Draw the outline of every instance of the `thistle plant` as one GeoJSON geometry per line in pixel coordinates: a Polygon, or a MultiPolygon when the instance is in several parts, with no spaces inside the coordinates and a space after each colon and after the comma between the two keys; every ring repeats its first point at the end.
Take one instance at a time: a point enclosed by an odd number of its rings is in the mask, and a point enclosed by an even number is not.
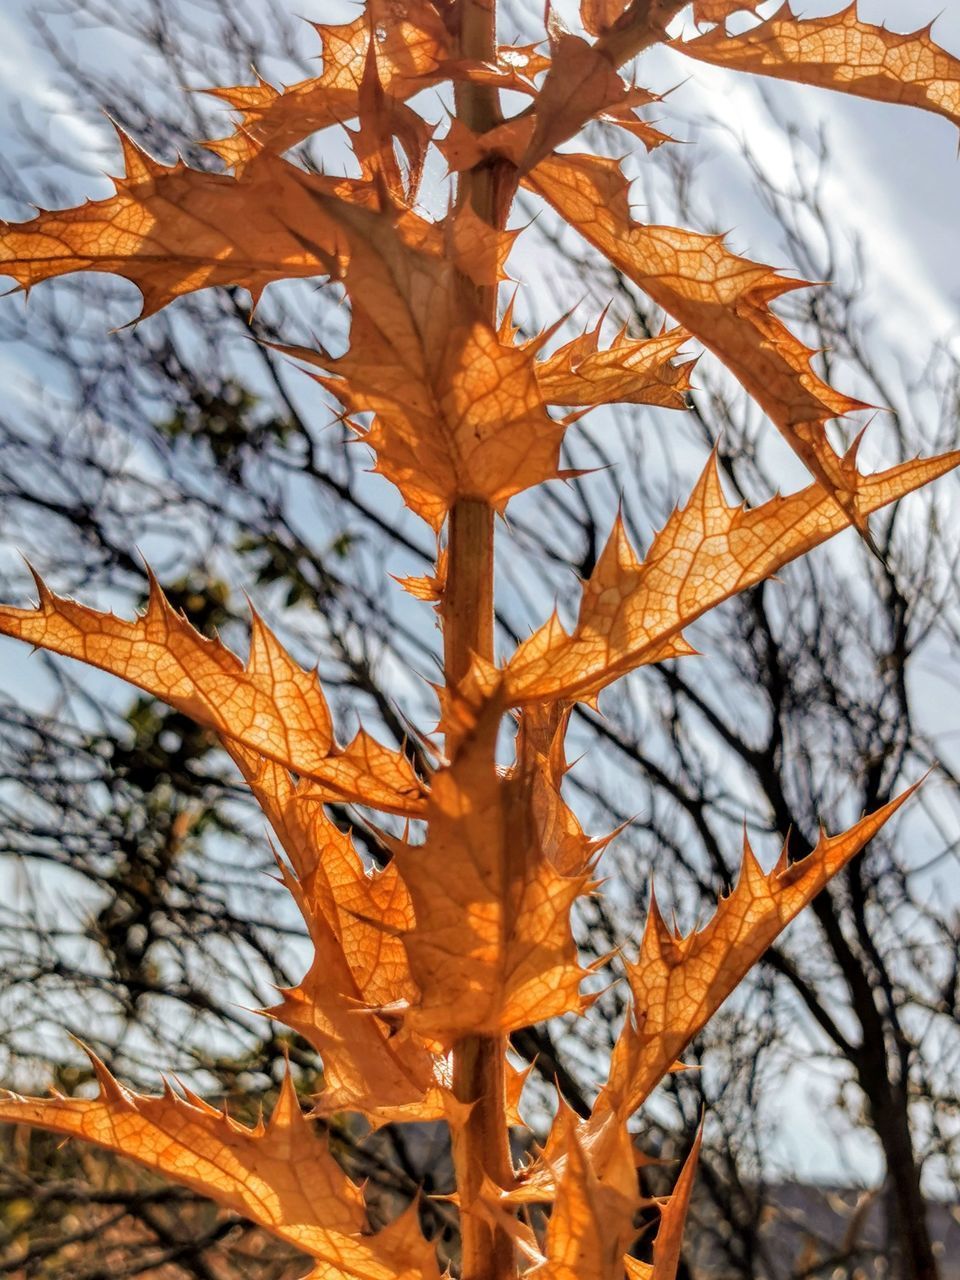
{"type": "Polygon", "coordinates": [[[37,608],[0,607],[0,632],[115,674],[216,732],[274,831],[283,881],[301,911],[316,953],[307,975],[266,1013],[305,1039],[323,1061],[323,1091],[302,1101],[288,1073],[270,1118],[251,1129],[188,1090],[144,1097],[123,1086],[94,1058],[100,1096],[0,1099],[0,1118],[76,1136],[138,1161],[255,1222],[309,1257],[312,1280],[438,1277],[436,1256],[413,1208],[374,1233],[362,1192],[327,1149],[325,1120],[346,1112],[376,1126],[426,1120],[449,1125],[456,1174],[461,1280],[506,1280],[528,1271],[549,1280],[675,1280],[697,1156],[697,1140],[662,1208],[651,1262],[631,1256],[641,1196],[633,1118],[694,1037],[785,926],[895,813],[909,792],[793,861],[787,846],[767,873],[746,844],[738,882],[706,925],[685,936],[663,921],[653,896],[641,938],[624,940],[623,968],[632,1001],[590,1116],[575,1117],[560,1100],[545,1147],[516,1169],[508,1142],[523,1082],[505,1052],[510,1033],[556,1016],[595,1017],[570,922],[577,899],[598,892],[598,865],[609,837],[589,837],[562,796],[569,711],[642,665],[691,655],[685,627],[850,525],[869,540],[869,515],[956,466],[958,452],[862,474],[855,449],[835,450],[826,424],[865,407],[820,379],[812,353],[771,308],[782,295],[807,285],[733,253],[720,237],[635,221],[619,162],[581,150],[584,127],[601,120],[642,152],[670,142],[640,114],[655,96],[621,72],[655,46],[714,65],[921,107],[960,123],[960,64],[923,31],[901,36],[860,19],[854,5],[828,18],[756,17],[760,4],[699,0],[689,14],[699,33],[682,39],[673,24],[691,8],[680,0],[581,0],[579,34],[548,14],[542,44],[515,48],[498,43],[496,0],[369,0],[348,24],[319,26],[321,75],[280,90],[267,83],[211,90],[238,115],[230,135],[207,143],[224,172],[160,163],[121,133],[125,171],[109,198],[0,227],[0,268],[23,288],[77,270],[118,273],[141,289],[144,317],[198,288],[242,286],[255,304],[271,281],[321,277],[344,290],[352,317],[346,353],[283,345],[333,399],[380,472],[438,537],[434,571],[402,585],[439,615],[444,643],[439,730],[419,726],[421,764],[362,729],[342,747],[317,676],[299,666],[255,613],[245,662],[173,610],[152,578],[147,611],[131,622],[54,595],[39,578],[37,608]],[[494,650],[494,527],[514,495],[563,476],[560,445],[587,410],[629,403],[683,411],[693,364],[679,353],[692,341],[713,353],[741,383],[812,474],[807,487],[750,508],[728,502],[713,459],[641,557],[617,516],[569,631],[554,614],[508,656],[494,650]],[[508,284],[526,265],[511,214],[521,188],[553,212],[656,303],[675,325],[654,336],[604,335],[601,316],[580,335],[555,345],[564,317],[533,338],[514,327],[508,284]],[[370,870],[324,807],[334,802],[418,822],[414,828],[374,820],[384,865],[370,870]],[[285,154],[324,129],[346,129],[355,163],[353,177],[319,175],[285,154]],[[423,200],[420,185],[433,146],[449,167],[449,198],[423,200]],[[434,127],[410,102],[431,85],[448,97],[450,117],[434,127]],[[515,725],[513,764],[501,766],[496,748],[504,723],[515,725]]]}

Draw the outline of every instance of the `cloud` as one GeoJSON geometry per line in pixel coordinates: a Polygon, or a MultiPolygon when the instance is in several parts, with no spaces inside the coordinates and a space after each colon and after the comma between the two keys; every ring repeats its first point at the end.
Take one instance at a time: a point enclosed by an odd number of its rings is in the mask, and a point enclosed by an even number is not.
{"type": "Polygon", "coordinates": [[[79,114],[74,101],[54,83],[52,68],[42,52],[32,45],[24,34],[25,18],[13,10],[0,15],[0,100],[15,101],[26,110],[32,109],[43,116],[55,116],[69,146],[75,146],[78,152],[94,161],[106,156],[111,141],[109,127],[96,125],[79,114]]]}

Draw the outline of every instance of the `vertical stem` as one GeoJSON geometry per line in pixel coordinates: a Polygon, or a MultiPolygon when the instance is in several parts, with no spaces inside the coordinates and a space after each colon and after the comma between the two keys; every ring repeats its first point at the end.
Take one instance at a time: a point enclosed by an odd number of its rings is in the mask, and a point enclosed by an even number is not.
{"type": "MultiPolygon", "coordinates": [[[[457,1099],[473,1107],[463,1129],[455,1135],[453,1150],[460,1206],[461,1246],[461,1280],[508,1280],[516,1274],[514,1245],[509,1234],[471,1211],[471,1204],[480,1192],[485,1175],[502,1188],[511,1186],[513,1179],[506,1114],[505,1069],[505,1038],[469,1035],[453,1046],[453,1091],[457,1099]]],[[[446,680],[454,686],[468,670],[471,652],[489,659],[493,657],[493,509],[481,501],[461,500],[452,509],[449,522],[447,578],[443,607],[446,680]]]]}
{"type": "Polygon", "coordinates": [[[444,642],[444,670],[447,683],[451,688],[461,681],[469,669],[471,653],[492,661],[494,624],[493,602],[494,558],[494,511],[483,501],[461,499],[454,504],[449,517],[447,548],[447,567],[443,606],[444,642]]]}
{"type": "MultiPolygon", "coordinates": [[[[463,1129],[455,1135],[454,1158],[461,1209],[461,1280],[509,1280],[516,1275],[515,1252],[510,1234],[470,1210],[486,1176],[501,1187],[509,1187],[513,1179],[506,1114],[504,1037],[469,1036],[453,1046],[453,1093],[472,1108],[463,1129]]],[[[471,654],[493,659],[494,511],[485,502],[462,499],[454,504],[448,523],[447,570],[443,609],[445,679],[450,688],[460,682],[469,668],[471,654]]],[[[496,0],[458,0],[456,13],[461,57],[487,61],[496,60],[496,0]]],[[[458,119],[480,134],[501,120],[497,93],[488,87],[460,81],[455,88],[458,119]]],[[[494,227],[498,220],[495,170],[487,165],[461,175],[458,190],[458,206],[469,202],[477,214],[494,227]]],[[[497,324],[497,283],[494,269],[487,283],[477,287],[477,298],[488,322],[497,324]]]]}

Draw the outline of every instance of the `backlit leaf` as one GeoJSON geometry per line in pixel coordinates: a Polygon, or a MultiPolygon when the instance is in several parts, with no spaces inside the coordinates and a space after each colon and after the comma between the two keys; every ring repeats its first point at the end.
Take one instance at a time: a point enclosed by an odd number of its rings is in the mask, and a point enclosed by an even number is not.
{"type": "MultiPolygon", "coordinates": [[[[159,1097],[140,1096],[120,1086],[103,1065],[91,1056],[101,1090],[97,1099],[0,1097],[0,1120],[50,1129],[67,1136],[75,1136],[132,1159],[246,1217],[319,1261],[322,1276],[346,1276],[364,1280],[390,1280],[409,1273],[409,1249],[392,1260],[389,1245],[392,1237],[364,1237],[366,1215],[362,1193],[334,1160],[318,1127],[303,1116],[290,1076],[286,1077],[269,1122],[249,1128],[192,1094],[182,1098],[169,1088],[159,1097]]],[[[423,1249],[420,1263],[427,1263],[426,1276],[436,1272],[423,1249]]]]}
{"type": "Polygon", "coordinates": [[[693,9],[694,20],[697,24],[718,23],[723,24],[727,18],[735,13],[747,11],[754,12],[759,8],[764,0],[694,0],[693,9]]]}
{"type": "Polygon", "coordinates": [[[0,223],[0,270],[28,289],[43,280],[80,271],[96,271],[121,275],[136,285],[144,296],[141,316],[150,315],[178,297],[213,285],[246,287],[257,300],[266,285],[274,280],[327,275],[338,271],[347,248],[344,231],[327,216],[343,210],[348,200],[374,200],[365,186],[308,174],[266,154],[236,178],[191,169],[181,162],[166,167],[121,135],[127,176],[115,179],[116,195],[63,211],[43,211],[25,223],[0,223]],[[310,248],[303,243],[309,233],[310,248]]]}
{"type": "Polygon", "coordinates": [[[380,256],[382,292],[391,304],[380,313],[355,308],[349,351],[336,359],[300,346],[283,348],[289,354],[326,370],[317,380],[352,413],[374,412],[373,424],[358,434],[376,453],[376,469],[398,486],[408,506],[438,530],[456,498],[478,498],[502,510],[511,496],[558,474],[559,451],[565,427],[549,418],[532,353],[503,341],[461,296],[451,262],[397,251],[380,256]]]}
{"type": "Polygon", "coordinates": [[[580,15],[585,29],[591,34],[596,36],[600,35],[611,26],[622,14],[629,4],[629,0],[580,0],[580,15]]]}
{"type": "Polygon", "coordinates": [[[914,787],[841,834],[831,837],[823,833],[814,851],[790,864],[786,845],[773,871],[764,874],[746,840],[738,882],[730,894],[721,900],[709,924],[685,937],[668,928],[652,898],[638,960],[626,964],[634,1005],[615,1047],[608,1081],[598,1101],[595,1117],[608,1109],[625,1118],[640,1106],[699,1031],[786,926],[867,843],[913,793],[914,787]]]}
{"type": "Polygon", "coordinates": [[[727,36],[722,25],[692,40],[673,42],[672,47],[686,55],[714,65],[832,89],[883,102],[914,106],[939,114],[960,127],[960,60],[933,43],[929,27],[903,36],[882,26],[859,19],[856,0],[845,9],[827,17],[797,18],[788,2],[768,19],[735,36],[727,36]]]}
{"type": "Polygon", "coordinates": [[[575,1118],[561,1111],[561,1136],[551,1133],[551,1156],[563,1165],[546,1234],[544,1265],[536,1272],[546,1280],[620,1280],[624,1273],[624,1255],[635,1237],[634,1220],[641,1203],[632,1142],[624,1124],[616,1125],[616,1142],[608,1145],[603,1163],[597,1161],[598,1146],[583,1143],[575,1118]]]}
{"type": "Polygon", "coordinates": [[[685,407],[692,362],[673,363],[674,357],[690,336],[682,329],[675,329],[653,338],[631,338],[622,329],[607,348],[599,348],[599,325],[565,344],[550,356],[537,363],[536,372],[543,398],[551,404],[566,406],[637,403],[680,409],[685,407]]]}
{"type": "Polygon", "coordinates": [[[411,900],[394,863],[376,872],[366,873],[349,836],[338,829],[323,810],[324,795],[302,782],[296,787],[283,767],[227,745],[289,859],[293,872],[281,867],[283,881],[300,908],[314,947],[314,960],[300,985],[281,991],[282,1002],[267,1012],[300,1034],[322,1055],[324,1088],[316,1101],[316,1113],[329,1114],[346,1109],[361,1111],[375,1126],[393,1120],[436,1120],[455,1111],[448,1089],[448,1063],[418,1036],[377,1014],[376,1009],[408,1004],[416,995],[401,935],[413,925],[411,900]]]}
{"type": "Polygon", "coordinates": [[[363,13],[351,22],[339,26],[314,24],[321,41],[322,74],[279,91],[261,79],[256,85],[207,89],[241,113],[240,123],[233,135],[205,144],[232,167],[239,168],[264,149],[280,154],[318,130],[354,119],[360,110],[360,91],[371,42],[371,32],[375,32],[376,60],[383,89],[397,103],[444,77],[437,68],[451,53],[450,37],[434,5],[427,0],[370,0],[363,13]]]}
{"type": "MultiPolygon", "coordinates": [[[[753,510],[726,501],[715,462],[711,458],[687,504],[672,514],[642,560],[637,556],[619,519],[584,589],[577,624],[569,635],[555,615],[516,650],[505,671],[506,697],[511,704],[547,698],[589,698],[608,683],[638,666],[693,652],[682,636],[682,628],[722,601],[773,574],[785,564],[847,527],[851,521],[817,483],[789,497],[776,496],[753,510]]],[[[869,514],[960,464],[960,452],[911,462],[848,482],[863,522],[869,514]]]]}
{"type": "Polygon", "coordinates": [[[426,842],[420,846],[392,841],[396,859],[411,896],[416,924],[403,936],[420,997],[408,1014],[411,1026],[448,1044],[464,1034],[499,1034],[584,1006],[579,990],[582,976],[568,919],[573,901],[590,886],[589,868],[599,845],[587,839],[559,796],[554,766],[521,737],[519,762],[505,775],[498,770],[493,756],[500,715],[492,704],[460,743],[453,763],[433,776],[428,803],[426,842]]]}
{"type": "Polygon", "coordinates": [[[520,162],[524,169],[530,169],[561,143],[579,132],[589,120],[609,109],[622,105],[627,98],[629,90],[612,61],[598,48],[566,31],[555,30],[550,37],[551,64],[534,104],[535,126],[529,145],[520,162]]]}
{"type": "Polygon", "coordinates": [[[323,784],[329,794],[401,813],[416,813],[422,806],[422,789],[406,759],[360,731],[345,749],[336,744],[329,710],[315,674],[304,670],[287,653],[256,613],[252,615],[250,651],[246,665],[219,641],[205,638],[171,607],[152,575],[147,610],[132,622],[88,608],[52,593],[38,577],[39,604],[35,610],[0,606],[0,632],[46,650],[83,661],[128,681],[224,736],[323,784]]]}
{"type": "Polygon", "coordinates": [[[775,299],[805,284],[778,275],[771,269],[730,253],[721,238],[668,227],[637,224],[630,215],[626,181],[615,161],[590,156],[564,155],[544,159],[525,180],[572,226],[722,361],[768,414],[811,471],[855,520],[859,520],[858,509],[840,458],[830,444],[823,426],[828,420],[864,406],[832,389],[812,371],[813,352],[788,331],[769,306],[775,299]]]}
{"type": "MultiPolygon", "coordinates": [[[[305,974],[265,1015],[286,1025],[319,1058],[321,1086],[305,1116],[288,1074],[269,1122],[246,1127],[192,1093],[144,1097],[123,1089],[96,1060],[99,1098],[0,1098],[0,1118],[86,1139],[128,1157],[257,1224],[309,1256],[309,1280],[440,1280],[433,1249],[420,1232],[417,1203],[374,1234],[360,1188],[331,1156],[319,1122],[345,1112],[344,1135],[403,1120],[448,1123],[461,1229],[459,1272],[466,1280],[517,1280],[516,1253],[539,1280],[676,1280],[700,1138],[662,1207],[652,1264],[632,1259],[642,1163],[627,1122],[767,947],[898,809],[905,796],[766,875],[747,846],[738,882],[709,923],[685,936],[666,926],[653,899],[637,959],[626,961],[632,1003],[595,1108],[579,1119],[561,1102],[544,1149],[518,1171],[508,1149],[525,1077],[506,1057],[508,1034],[591,1008],[570,918],[577,897],[598,892],[593,869],[606,840],[589,838],[563,795],[570,708],[642,664],[691,653],[683,628],[852,523],[866,533],[869,514],[957,465],[960,454],[904,463],[868,477],[827,439],[827,422],[864,406],[834,390],[814,372],[814,352],[789,331],[772,306],[802,283],[732,252],[720,237],[633,221],[626,177],[613,159],[555,152],[591,123],[617,126],[641,161],[668,136],[637,113],[660,99],[622,77],[620,66],[662,43],[705,62],[922,107],[960,121],[960,62],[935,46],[927,29],[903,37],[861,20],[854,5],[831,17],[798,18],[790,7],[758,20],[759,0],[694,0],[691,16],[704,34],[682,43],[668,38],[685,0],[580,0],[586,40],[546,14],[542,45],[498,46],[496,0],[368,0],[347,23],[320,27],[320,74],[278,91],[266,82],[211,90],[240,115],[230,136],[208,143],[232,174],[160,164],[122,136],[126,172],[108,198],[0,227],[0,269],[22,287],[88,269],[123,276],[143,293],[143,315],[207,286],[245,288],[255,303],[271,281],[317,279],[344,293],[350,316],[347,348],[334,354],[280,333],[271,345],[307,363],[408,506],[435,530],[436,563],[401,581],[414,597],[434,604],[444,646],[440,744],[412,726],[430,761],[421,770],[362,731],[342,749],[315,673],[302,669],[254,614],[247,662],[192,628],[152,581],[146,613],[129,622],[41,591],[37,609],[0,608],[0,632],[123,678],[219,735],[276,837],[280,880],[300,912],[313,953],[305,974]],[[769,416],[815,478],[804,490],[749,509],[726,501],[714,461],[640,558],[620,519],[586,583],[571,633],[553,616],[501,666],[495,665],[493,513],[540,482],[581,474],[560,469],[560,448],[569,423],[600,404],[684,407],[693,363],[678,354],[691,336],[716,355],[769,416]],[[601,323],[544,355],[565,320],[528,339],[498,307],[518,222],[512,201],[521,180],[679,325],[650,338],[620,332],[602,347],[601,323]],[[282,155],[328,126],[342,126],[356,177],[331,178],[282,155]],[[367,835],[378,865],[367,866],[343,829],[344,805],[375,808],[408,821],[367,835]],[[448,163],[450,192],[419,191],[434,146],[448,163]],[[518,707],[513,764],[501,765],[498,744],[508,710],[518,707]]],[[[386,1183],[370,1209],[380,1221],[386,1183]]]]}
{"type": "Polygon", "coordinates": [[[661,1217],[653,1249],[653,1264],[648,1264],[627,1256],[625,1260],[628,1280],[676,1280],[680,1263],[684,1227],[694,1184],[702,1139],[701,1128],[684,1163],[672,1194],[661,1208],[661,1217]]]}

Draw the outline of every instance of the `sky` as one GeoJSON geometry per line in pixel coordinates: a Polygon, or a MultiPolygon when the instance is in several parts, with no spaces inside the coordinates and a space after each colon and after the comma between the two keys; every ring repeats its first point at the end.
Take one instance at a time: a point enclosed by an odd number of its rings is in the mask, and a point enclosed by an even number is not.
{"type": "MultiPolygon", "coordinates": [[[[960,166],[957,128],[932,114],[863,102],[834,93],[766,83],[781,116],[807,130],[824,121],[836,158],[827,188],[830,206],[839,220],[861,235],[870,262],[883,335],[894,358],[918,374],[935,342],[951,342],[959,352],[960,255],[957,251],[957,229],[960,224],[960,166]]],[[[663,120],[679,118],[682,135],[698,141],[708,131],[719,149],[713,160],[717,219],[730,230],[735,247],[784,268],[775,232],[741,182],[724,182],[723,149],[735,152],[737,136],[747,136],[765,165],[775,172],[788,164],[782,133],[772,126],[759,98],[756,80],[731,76],[673,54],[658,53],[643,66],[651,88],[663,91],[677,86],[663,120]],[[707,106],[731,131],[727,139],[701,121],[707,106]]],[[[2,125],[15,107],[47,116],[45,127],[65,149],[77,155],[101,154],[91,170],[103,170],[112,160],[109,128],[78,116],[57,87],[53,67],[37,47],[29,19],[34,0],[5,0],[0,17],[0,145],[11,136],[2,125]]],[[[895,30],[913,30],[936,18],[934,37],[946,48],[960,53],[960,5],[944,7],[943,0],[861,0],[860,13],[865,20],[884,21],[895,30]]],[[[786,1141],[796,1168],[825,1177],[836,1171],[827,1134],[819,1138],[795,1118],[786,1141]]],[[[339,18],[346,8],[329,0],[289,0],[291,9],[317,20],[339,18]]],[[[29,679],[25,653],[10,643],[3,648],[7,679],[29,679]]],[[[804,17],[837,11],[838,0],[796,0],[795,8],[804,17]]],[[[799,1113],[813,1114],[819,1081],[811,1079],[795,1098],[799,1113]]],[[[532,35],[543,7],[538,0],[527,0],[524,25],[532,35]]],[[[108,61],[121,59],[122,51],[107,39],[97,45],[97,55],[108,61]]],[[[0,375],[7,377],[23,372],[11,367],[9,354],[0,351],[0,375]]],[[[25,216],[25,210],[0,210],[4,214],[25,216]]]]}

